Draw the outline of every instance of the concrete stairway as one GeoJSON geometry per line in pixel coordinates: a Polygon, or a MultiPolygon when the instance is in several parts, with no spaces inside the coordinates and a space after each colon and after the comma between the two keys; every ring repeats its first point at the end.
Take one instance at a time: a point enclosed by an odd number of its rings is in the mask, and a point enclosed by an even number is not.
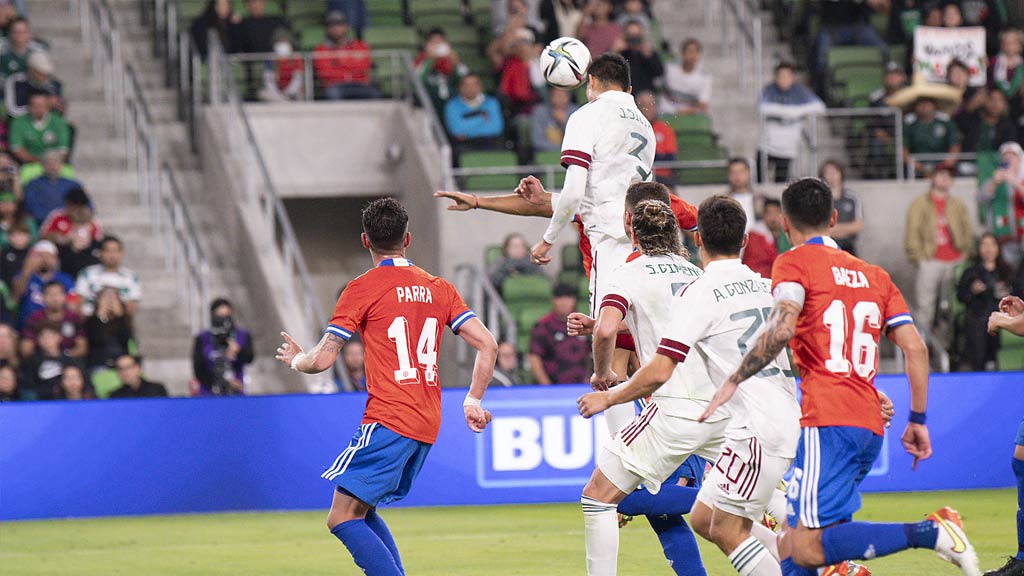
{"type": "MultiPolygon", "coordinates": [[[[73,10],[78,1],[29,0],[29,17],[36,33],[49,41],[58,76],[63,81],[68,102],[68,119],[77,128],[73,162],[78,180],[82,181],[97,206],[98,218],[106,231],[123,239],[126,249],[126,265],[135,270],[141,278],[144,296],[134,325],[149,378],[165,382],[174,395],[188,394],[188,382],[192,378],[191,357],[192,336],[188,323],[188,310],[178,300],[174,274],[164,263],[171,246],[165,246],[151,221],[148,210],[139,204],[136,172],[126,159],[124,140],[115,136],[110,113],[105,104],[102,81],[93,77],[88,47],[83,46],[78,16],[73,10]]],[[[237,269],[232,264],[230,247],[218,241],[218,219],[199,184],[202,178],[189,148],[186,127],[177,121],[175,92],[165,87],[163,64],[152,58],[150,33],[141,23],[137,0],[112,0],[112,5],[121,35],[126,62],[134,64],[159,137],[161,162],[167,162],[176,173],[211,269],[210,297],[224,295],[235,302],[239,324],[244,325],[252,306],[237,269]]],[[[250,392],[273,390],[273,386],[258,377],[274,342],[257,337],[257,355],[264,358],[250,372],[250,392]]]]}

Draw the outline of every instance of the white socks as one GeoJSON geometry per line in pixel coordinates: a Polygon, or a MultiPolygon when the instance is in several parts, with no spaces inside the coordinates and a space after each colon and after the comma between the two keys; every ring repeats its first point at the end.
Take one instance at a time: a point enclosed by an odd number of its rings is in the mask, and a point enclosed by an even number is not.
{"type": "Polygon", "coordinates": [[[759,541],[773,558],[779,560],[778,546],[777,541],[778,534],[758,522],[754,522],[751,527],[751,535],[759,541]]]}
{"type": "Polygon", "coordinates": [[[617,556],[619,541],[619,530],[617,522],[617,505],[603,503],[586,496],[581,496],[581,503],[584,517],[586,548],[586,563],[588,576],[615,576],[617,572],[617,556]]]}
{"type": "Polygon", "coordinates": [[[605,421],[609,429],[610,436],[614,438],[619,431],[633,420],[636,416],[636,412],[633,403],[628,403],[616,405],[609,408],[604,412],[605,417],[605,421]]]}
{"type": "Polygon", "coordinates": [[[728,557],[729,561],[741,576],[783,576],[779,564],[756,538],[751,536],[737,547],[728,557]]]}

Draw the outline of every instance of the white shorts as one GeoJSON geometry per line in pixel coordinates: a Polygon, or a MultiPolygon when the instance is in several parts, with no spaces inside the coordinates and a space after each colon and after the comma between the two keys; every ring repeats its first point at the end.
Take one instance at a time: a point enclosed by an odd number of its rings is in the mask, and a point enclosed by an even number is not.
{"type": "Polygon", "coordinates": [[[658,409],[657,404],[652,402],[628,425],[621,430],[599,455],[597,465],[605,476],[621,491],[628,494],[642,484],[654,495],[659,491],[661,483],[666,479],[691,455],[695,454],[713,462],[718,456],[725,441],[724,432],[729,423],[728,419],[712,423],[700,423],[694,420],[667,415],[658,409]]]}
{"type": "Polygon", "coordinates": [[[717,508],[725,512],[759,522],[770,505],[780,483],[792,462],[792,458],[773,456],[763,453],[760,443],[754,436],[743,439],[727,439],[720,456],[706,477],[697,498],[710,508],[717,508]]]}
{"type": "Polygon", "coordinates": [[[627,259],[632,252],[632,242],[627,238],[617,239],[601,234],[595,234],[591,239],[592,264],[590,279],[590,308],[592,317],[596,317],[599,306],[603,298],[608,292],[608,288],[614,277],[614,271],[619,267],[625,264],[627,259]]]}

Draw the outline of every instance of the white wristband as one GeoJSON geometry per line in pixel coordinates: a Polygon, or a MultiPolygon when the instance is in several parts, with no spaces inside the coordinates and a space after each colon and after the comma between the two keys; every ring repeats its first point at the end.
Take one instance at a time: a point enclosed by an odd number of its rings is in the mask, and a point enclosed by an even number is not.
{"type": "Polygon", "coordinates": [[[463,403],[463,407],[469,406],[481,407],[481,400],[471,396],[468,392],[463,403]]]}
{"type": "Polygon", "coordinates": [[[306,355],[303,351],[294,356],[290,366],[292,369],[298,371],[297,365],[299,361],[305,359],[306,355]]]}

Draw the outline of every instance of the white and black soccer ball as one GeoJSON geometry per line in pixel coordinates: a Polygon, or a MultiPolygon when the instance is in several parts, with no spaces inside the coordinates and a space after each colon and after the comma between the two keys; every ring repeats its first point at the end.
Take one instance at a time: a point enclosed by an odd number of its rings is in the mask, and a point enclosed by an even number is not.
{"type": "Polygon", "coordinates": [[[553,41],[545,47],[540,56],[540,62],[545,80],[554,87],[565,89],[573,89],[581,85],[586,79],[587,71],[591,62],[591,56],[590,51],[582,41],[572,37],[562,37],[553,41]]]}

